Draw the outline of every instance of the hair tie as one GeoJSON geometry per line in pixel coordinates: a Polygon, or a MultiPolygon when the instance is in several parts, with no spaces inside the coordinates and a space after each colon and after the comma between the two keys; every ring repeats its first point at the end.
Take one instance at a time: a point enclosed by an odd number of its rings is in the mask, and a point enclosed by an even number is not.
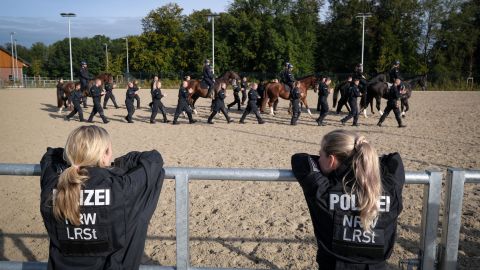
{"type": "Polygon", "coordinates": [[[368,143],[368,142],[365,137],[361,136],[359,137],[355,140],[354,149],[358,151],[361,145],[364,144],[368,143]]]}
{"type": "Polygon", "coordinates": [[[80,168],[80,166],[72,164],[72,167],[76,169],[78,172],[80,168]]]}

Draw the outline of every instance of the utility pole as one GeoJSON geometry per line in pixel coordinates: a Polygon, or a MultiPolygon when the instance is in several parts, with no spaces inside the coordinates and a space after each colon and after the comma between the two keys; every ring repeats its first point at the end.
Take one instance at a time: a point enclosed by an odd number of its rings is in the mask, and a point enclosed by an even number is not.
{"type": "Polygon", "coordinates": [[[61,13],[60,15],[63,17],[67,17],[68,19],[68,24],[69,42],[69,50],[70,62],[70,66],[71,80],[73,83],[73,70],[72,53],[71,36],[71,25],[70,18],[75,17],[76,17],[76,14],[74,13],[61,13]]]}
{"type": "Polygon", "coordinates": [[[123,38],[126,40],[126,65],[127,81],[129,78],[129,57],[128,42],[128,37],[123,38]]]}
{"type": "Polygon", "coordinates": [[[215,73],[215,47],[214,30],[214,25],[215,17],[221,16],[219,14],[211,13],[213,14],[208,14],[207,17],[211,18],[212,26],[212,72],[215,73]]]}
{"type": "Polygon", "coordinates": [[[14,48],[13,39],[13,35],[15,35],[15,32],[12,32],[10,33],[11,37],[11,49],[12,65],[12,78],[14,86],[15,86],[15,80],[16,82],[15,74],[15,70],[14,65],[15,67],[14,56],[14,48]]]}
{"type": "Polygon", "coordinates": [[[358,13],[357,18],[360,17],[362,18],[362,42],[361,57],[362,71],[363,73],[364,59],[364,44],[365,26],[365,19],[372,16],[371,13],[358,13]]]}
{"type": "Polygon", "coordinates": [[[18,40],[14,39],[14,49],[15,59],[15,63],[14,67],[15,69],[15,73],[14,71],[17,80],[20,82],[19,78],[18,65],[18,56],[17,45],[17,41],[18,40]]]}
{"type": "Polygon", "coordinates": [[[106,71],[108,74],[108,44],[106,43],[104,43],[105,47],[106,61],[106,71]]]}

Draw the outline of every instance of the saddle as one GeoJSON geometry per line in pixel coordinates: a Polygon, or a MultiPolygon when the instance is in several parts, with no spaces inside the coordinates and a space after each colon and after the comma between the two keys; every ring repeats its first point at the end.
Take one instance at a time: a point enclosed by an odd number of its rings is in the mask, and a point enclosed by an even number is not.
{"type": "Polygon", "coordinates": [[[208,83],[203,79],[200,81],[200,87],[203,89],[208,89],[209,87],[208,83]]]}
{"type": "Polygon", "coordinates": [[[286,91],[291,92],[292,89],[291,88],[288,84],[282,83],[286,91]]]}

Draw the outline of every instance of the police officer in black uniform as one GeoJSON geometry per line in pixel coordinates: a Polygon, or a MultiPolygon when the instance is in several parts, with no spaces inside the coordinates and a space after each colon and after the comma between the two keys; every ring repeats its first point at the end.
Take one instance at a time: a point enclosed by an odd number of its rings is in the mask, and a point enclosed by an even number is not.
{"type": "Polygon", "coordinates": [[[328,101],[328,97],[331,90],[327,87],[331,84],[331,79],[327,76],[324,83],[320,83],[319,88],[319,105],[320,113],[319,118],[315,120],[319,126],[323,126],[324,125],[323,121],[327,115],[329,111],[328,101]]]}
{"type": "Polygon", "coordinates": [[[351,109],[350,113],[345,117],[342,120],[341,118],[341,122],[344,126],[347,121],[353,117],[353,122],[352,126],[358,126],[358,121],[359,115],[357,98],[361,96],[360,92],[358,88],[359,83],[359,79],[355,78],[353,83],[349,89],[347,93],[348,99],[348,103],[351,109]]]}
{"type": "Polygon", "coordinates": [[[240,94],[241,88],[237,83],[237,80],[233,78],[232,83],[233,93],[234,97],[234,101],[227,105],[228,110],[232,107],[237,104],[238,108],[237,110],[240,111],[241,109],[241,102],[239,92],[240,94]]]}
{"type": "Polygon", "coordinates": [[[290,98],[292,106],[292,112],[291,125],[297,125],[297,123],[296,123],[301,113],[300,105],[300,101],[301,95],[300,91],[298,87],[299,86],[299,82],[296,82],[293,89],[290,92],[290,98]]]}
{"type": "Polygon", "coordinates": [[[361,92],[365,92],[367,83],[366,80],[366,79],[363,73],[363,66],[361,63],[357,64],[354,70],[353,79],[359,78],[359,88],[361,92]]]}
{"type": "Polygon", "coordinates": [[[152,99],[152,115],[151,113],[150,123],[155,123],[155,118],[158,112],[158,110],[160,110],[163,116],[163,120],[164,124],[169,122],[167,119],[165,107],[161,101],[161,99],[166,96],[161,92],[161,82],[157,80],[153,90],[151,93],[152,99]]]}
{"type": "Polygon", "coordinates": [[[279,82],[285,84],[286,84],[285,78],[288,71],[288,66],[291,64],[287,61],[284,66],[282,70],[280,71],[279,76],[279,82]]]}
{"type": "Polygon", "coordinates": [[[203,77],[204,81],[209,85],[207,97],[210,97],[211,95],[212,88],[214,84],[214,80],[215,80],[213,72],[211,67],[209,59],[206,59],[205,62],[203,69],[203,77]]]}
{"type": "Polygon", "coordinates": [[[134,101],[136,93],[136,91],[139,89],[134,86],[133,82],[129,82],[128,85],[128,87],[126,93],[126,98],[125,103],[127,110],[128,113],[125,119],[128,123],[133,123],[132,118],[135,111],[134,101]]]}
{"type": "Polygon", "coordinates": [[[115,86],[113,82],[108,81],[104,83],[105,94],[103,106],[103,109],[107,109],[107,104],[109,99],[111,99],[116,109],[120,108],[119,107],[116,102],[116,99],[113,93],[113,90],[115,86]]]}
{"type": "Polygon", "coordinates": [[[382,126],[382,124],[391,111],[393,110],[396,119],[398,124],[398,127],[401,128],[406,127],[406,125],[402,124],[402,120],[398,104],[398,101],[403,93],[405,93],[405,89],[402,89],[403,86],[400,79],[396,79],[393,85],[389,88],[388,95],[387,105],[384,112],[379,121],[377,124],[378,126],[382,126]]]}
{"type": "Polygon", "coordinates": [[[69,121],[71,117],[72,117],[78,112],[80,122],[84,121],[83,115],[83,111],[81,105],[82,99],[84,98],[83,93],[81,89],[81,84],[79,83],[75,83],[75,88],[73,92],[71,94],[71,100],[73,104],[74,108],[72,112],[66,116],[65,115],[65,120],[69,121]]]}
{"type": "Polygon", "coordinates": [[[256,91],[258,87],[257,83],[251,83],[251,88],[248,93],[248,101],[247,106],[239,122],[239,123],[243,124],[245,123],[244,121],[247,115],[251,113],[255,113],[258,123],[259,124],[263,124],[265,123],[263,119],[261,118],[257,105],[257,100],[259,97],[257,91],[256,91]]]}
{"type": "Polygon", "coordinates": [[[242,100],[241,105],[244,105],[246,100],[247,100],[247,93],[248,85],[247,78],[245,77],[243,77],[241,83],[242,100]]]}
{"type": "Polygon", "coordinates": [[[133,83],[135,91],[135,95],[134,98],[137,102],[137,109],[138,109],[142,108],[140,106],[140,98],[137,92],[140,88],[138,85],[138,84],[137,80],[134,80],[133,83]]]}
{"type": "Polygon", "coordinates": [[[368,269],[383,270],[387,269],[386,261],[391,255],[395,242],[398,217],[403,209],[402,194],[405,181],[405,172],[401,157],[398,153],[387,154],[378,159],[377,153],[367,141],[344,130],[336,130],[326,135],[323,139],[319,157],[303,153],[293,155],[291,159],[292,169],[303,191],[309,210],[313,225],[318,248],[316,258],[319,268],[323,270],[346,269],[368,269]],[[369,182],[374,181],[381,187],[375,198],[370,197],[374,191],[359,188],[359,177],[352,168],[354,162],[356,164],[355,169],[359,166],[369,166],[378,172],[378,176],[362,180],[369,182]],[[360,196],[368,195],[372,200],[377,202],[376,206],[377,220],[370,215],[369,231],[365,228],[364,220],[360,216],[360,196]],[[365,154],[373,161],[366,164],[365,154]],[[331,147],[335,143],[341,147],[331,147]],[[358,193],[359,190],[363,191],[363,195],[358,193]],[[330,150],[340,150],[340,152],[334,152],[330,150]]]}
{"type": "Polygon", "coordinates": [[[400,63],[400,61],[398,60],[396,60],[393,65],[389,72],[390,82],[391,83],[393,84],[394,83],[396,79],[402,79],[400,73],[399,69],[400,63]]]}
{"type": "MultiPolygon", "coordinates": [[[[90,89],[88,89],[89,80],[93,79],[93,77],[89,74],[87,65],[86,61],[82,61],[81,63],[81,67],[79,71],[79,75],[81,86],[81,90],[85,92],[86,92],[90,89]]],[[[83,100],[83,107],[86,108],[87,108],[87,97],[85,96],[83,100]]]]}
{"type": "MultiPolygon", "coordinates": [[[[42,216],[49,238],[48,270],[59,269],[89,269],[93,270],[110,269],[139,269],[144,249],[148,225],[157,206],[165,175],[162,156],[155,150],[143,152],[131,152],[114,160],[113,166],[84,163],[80,165],[76,164],[66,154],[69,164],[64,159],[64,155],[71,146],[67,145],[65,150],[61,148],[48,148],[40,163],[41,169],[41,199],[40,208],[42,216]],[[55,201],[61,189],[69,190],[78,188],[80,200],[75,203],[79,210],[80,219],[77,226],[74,221],[54,214],[56,204],[60,209],[60,203],[55,201]],[[76,186],[72,183],[60,185],[62,172],[87,177],[76,186]]],[[[86,148],[91,147],[94,142],[85,144],[87,133],[94,134],[93,139],[98,141],[97,130],[102,128],[93,125],[79,127],[85,131],[80,135],[72,136],[76,141],[71,140],[66,142],[74,144],[81,140],[86,148]]],[[[85,148],[76,148],[80,151],[85,151],[85,148]]]]}
{"type": "Polygon", "coordinates": [[[173,124],[176,125],[180,123],[177,120],[180,114],[184,111],[185,111],[188,117],[190,125],[198,121],[193,119],[192,114],[192,110],[189,105],[188,102],[189,91],[187,89],[188,85],[188,81],[183,81],[181,86],[179,90],[177,107],[174,115],[173,124]]]}
{"type": "Polygon", "coordinates": [[[96,113],[98,113],[105,124],[109,123],[109,120],[105,117],[103,109],[101,105],[101,98],[104,94],[101,89],[101,82],[100,78],[95,80],[95,85],[93,85],[90,89],[90,96],[92,97],[93,101],[93,108],[88,120],[89,123],[93,122],[93,118],[96,113]]]}
{"type": "Polygon", "coordinates": [[[293,66],[292,64],[288,64],[288,68],[286,73],[285,74],[285,79],[284,77],[285,84],[287,84],[292,90],[295,80],[295,79],[292,72],[293,68],[293,66]]]}
{"type": "Polygon", "coordinates": [[[226,111],[224,100],[226,96],[226,83],[221,83],[220,87],[221,87],[219,91],[218,91],[214,100],[214,104],[212,112],[208,119],[208,123],[210,124],[214,124],[213,119],[216,114],[220,111],[223,113],[226,119],[227,123],[230,123],[234,121],[229,117],[227,110],[226,111]]]}

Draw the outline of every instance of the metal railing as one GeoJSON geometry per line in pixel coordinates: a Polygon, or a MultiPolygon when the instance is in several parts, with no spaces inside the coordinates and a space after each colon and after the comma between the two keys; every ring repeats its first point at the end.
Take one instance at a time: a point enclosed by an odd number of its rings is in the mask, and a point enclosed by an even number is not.
{"type": "MultiPolygon", "coordinates": [[[[194,168],[168,167],[164,169],[166,173],[165,179],[175,179],[176,234],[176,266],[172,267],[166,266],[158,266],[142,265],[140,269],[171,270],[169,269],[186,270],[234,270],[229,268],[199,268],[190,266],[189,235],[189,180],[226,180],[249,181],[279,181],[292,182],[296,181],[291,170],[261,169],[237,169],[207,168],[194,168]]],[[[442,173],[437,171],[428,171],[424,172],[406,172],[406,184],[419,184],[424,185],[423,207],[418,259],[422,269],[434,269],[436,260],[436,239],[438,227],[442,173]]],[[[40,176],[40,164],[0,164],[0,175],[13,175],[40,176]]],[[[0,269],[46,269],[46,264],[38,262],[9,262],[2,261],[0,265],[0,269]]]]}
{"type": "Polygon", "coordinates": [[[449,168],[447,172],[446,181],[446,186],[445,203],[443,211],[442,234],[441,241],[439,247],[439,265],[441,270],[453,270],[457,269],[458,249],[459,245],[461,224],[463,199],[464,195],[464,187],[465,183],[475,183],[480,184],[480,170],[472,171],[467,171],[459,169],[449,168]]]}

